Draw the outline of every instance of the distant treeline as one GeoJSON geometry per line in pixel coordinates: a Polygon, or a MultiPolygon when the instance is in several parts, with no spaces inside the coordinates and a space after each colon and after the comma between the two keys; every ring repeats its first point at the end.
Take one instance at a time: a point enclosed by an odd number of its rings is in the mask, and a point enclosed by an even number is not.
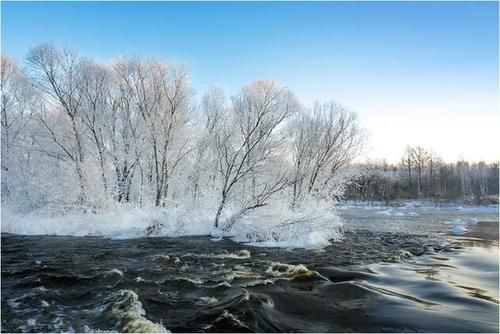
{"type": "Polygon", "coordinates": [[[399,164],[390,164],[385,161],[369,164],[359,165],[364,171],[356,182],[349,185],[345,194],[345,199],[372,201],[391,201],[409,199],[423,199],[435,201],[458,201],[479,204],[498,203],[499,185],[499,162],[489,163],[482,162],[476,163],[471,163],[463,160],[452,163],[447,163],[431,151],[419,146],[415,147],[407,147],[399,164]]]}

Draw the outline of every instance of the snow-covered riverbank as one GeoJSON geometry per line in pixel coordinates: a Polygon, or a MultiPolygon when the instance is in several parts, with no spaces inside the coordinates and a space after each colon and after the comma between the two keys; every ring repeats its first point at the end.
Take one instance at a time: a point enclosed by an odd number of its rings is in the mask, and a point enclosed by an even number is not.
{"type": "Polygon", "coordinates": [[[432,231],[436,225],[448,224],[449,230],[456,234],[465,234],[468,230],[468,225],[476,223],[482,217],[498,217],[499,205],[468,207],[448,205],[439,207],[418,202],[409,202],[399,206],[391,206],[375,203],[352,202],[337,205],[335,209],[325,206],[316,206],[295,212],[288,211],[285,206],[265,207],[234,218],[226,217],[226,221],[233,219],[231,228],[227,231],[213,228],[213,214],[208,210],[192,208],[152,208],[144,209],[125,207],[98,214],[87,213],[51,214],[36,213],[20,215],[3,208],[2,213],[2,232],[23,235],[59,235],[82,236],[99,236],[117,239],[137,238],[163,236],[170,237],[205,235],[213,235],[215,240],[221,237],[230,237],[236,241],[257,246],[303,248],[323,248],[342,238],[344,226],[342,221],[347,219],[363,225],[365,221],[369,225],[377,221],[378,228],[402,227],[401,220],[407,223],[407,228],[418,228],[420,232],[432,231]],[[430,220],[435,226],[427,226],[430,220]],[[423,219],[432,216],[433,220],[423,219]],[[426,224],[417,223],[424,220],[426,224]]]}
{"type": "Polygon", "coordinates": [[[231,221],[231,229],[215,229],[213,225],[213,216],[212,212],[201,210],[181,208],[150,208],[146,209],[132,208],[122,208],[99,214],[85,213],[73,213],[62,215],[56,215],[36,213],[19,215],[4,209],[2,213],[2,232],[23,235],[58,235],[81,236],[99,236],[120,239],[164,236],[165,237],[174,237],[204,235],[213,235],[215,240],[221,237],[230,237],[237,242],[250,243],[255,246],[278,247],[314,248],[323,248],[342,238],[342,223],[335,211],[328,207],[315,206],[304,210],[293,212],[287,210],[282,207],[265,207],[237,217],[226,217],[226,222],[231,221]]]}

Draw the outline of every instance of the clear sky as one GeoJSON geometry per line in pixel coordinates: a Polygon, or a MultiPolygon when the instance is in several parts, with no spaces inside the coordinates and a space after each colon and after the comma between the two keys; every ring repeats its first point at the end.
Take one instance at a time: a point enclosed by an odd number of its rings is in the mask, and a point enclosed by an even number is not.
{"type": "Polygon", "coordinates": [[[21,61],[30,47],[46,41],[78,49],[82,54],[104,62],[118,56],[140,56],[164,58],[184,64],[190,69],[195,90],[200,96],[210,85],[219,85],[231,96],[243,86],[257,79],[273,79],[293,90],[304,104],[333,99],[358,112],[362,125],[370,130],[371,140],[364,158],[398,160],[406,144],[430,146],[448,161],[460,158],[491,161],[500,159],[499,143],[500,117],[499,105],[498,56],[498,2],[346,2],[237,3],[99,2],[61,2],[39,3],[2,1],[2,52],[21,61]]]}

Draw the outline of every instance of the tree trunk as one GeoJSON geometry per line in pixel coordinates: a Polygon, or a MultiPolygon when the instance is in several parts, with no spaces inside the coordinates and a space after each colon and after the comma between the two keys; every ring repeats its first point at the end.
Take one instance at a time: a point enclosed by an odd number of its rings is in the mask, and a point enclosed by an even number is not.
{"type": "Polygon", "coordinates": [[[219,205],[215,218],[214,225],[215,228],[218,228],[219,226],[220,215],[221,215],[223,208],[225,204],[226,199],[226,195],[223,191],[221,202],[219,205]]]}

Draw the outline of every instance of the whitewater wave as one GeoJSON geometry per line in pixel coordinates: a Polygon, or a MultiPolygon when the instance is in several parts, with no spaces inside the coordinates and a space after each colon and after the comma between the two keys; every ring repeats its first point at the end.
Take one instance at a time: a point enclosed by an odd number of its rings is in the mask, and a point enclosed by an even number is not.
{"type": "Polygon", "coordinates": [[[188,257],[190,256],[193,257],[204,258],[225,259],[248,259],[252,256],[251,255],[250,251],[243,249],[235,252],[230,252],[216,253],[218,254],[213,253],[205,254],[206,253],[196,254],[188,253],[182,256],[188,257]]]}
{"type": "MultiPolygon", "coordinates": [[[[123,289],[112,293],[97,304],[82,305],[82,309],[64,307],[54,301],[54,293],[59,297],[65,297],[58,292],[50,291],[42,286],[14,299],[7,300],[7,305],[14,311],[30,314],[30,318],[24,323],[20,322],[17,331],[24,332],[97,332],[101,333],[108,332],[135,333],[171,333],[162,324],[156,323],[146,318],[146,313],[135,291],[123,289]],[[88,324],[75,324],[74,318],[80,316],[85,322],[89,321],[102,324],[106,323],[110,326],[104,330],[100,328],[90,328],[88,324]],[[46,325],[49,324],[53,330],[47,330],[46,325]],[[41,299],[39,303],[32,302],[41,299]]],[[[115,269],[107,273],[117,274],[119,272],[115,269]]]]}
{"type": "Polygon", "coordinates": [[[241,287],[247,287],[261,285],[273,284],[277,281],[282,280],[293,280],[297,281],[325,279],[315,271],[310,270],[305,266],[301,264],[296,265],[278,262],[266,261],[262,263],[263,267],[248,267],[244,265],[237,265],[231,268],[227,268],[220,270],[217,274],[222,276],[224,280],[216,286],[225,286],[230,287],[232,282],[233,283],[241,287]]]}
{"type": "Polygon", "coordinates": [[[266,270],[266,274],[269,274],[274,277],[280,278],[285,277],[289,279],[294,279],[310,277],[314,276],[315,272],[311,271],[305,266],[301,264],[296,265],[277,262],[272,262],[268,269],[266,270]]]}
{"type": "Polygon", "coordinates": [[[136,293],[130,290],[120,290],[109,299],[107,304],[106,311],[107,315],[111,316],[116,321],[116,325],[120,330],[121,332],[128,333],[171,333],[160,324],[155,323],[145,318],[145,311],[142,307],[142,305],[136,293]]]}

